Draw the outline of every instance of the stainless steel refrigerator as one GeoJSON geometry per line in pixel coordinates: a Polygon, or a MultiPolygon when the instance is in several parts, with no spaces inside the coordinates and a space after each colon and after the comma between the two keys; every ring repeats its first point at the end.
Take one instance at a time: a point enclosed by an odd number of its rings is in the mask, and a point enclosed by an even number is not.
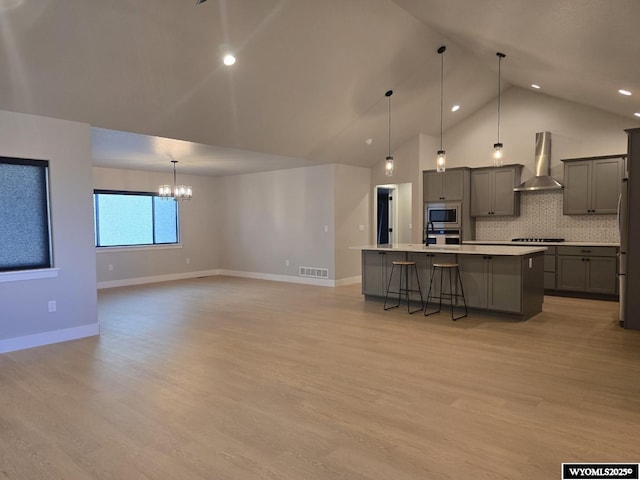
{"type": "Polygon", "coordinates": [[[621,282],[620,301],[622,313],[621,320],[625,329],[640,330],[640,210],[640,161],[640,128],[626,129],[628,136],[628,146],[626,166],[628,180],[625,189],[627,198],[626,202],[621,201],[621,217],[620,221],[621,229],[621,261],[620,266],[622,275],[620,275],[621,282]]]}
{"type": "Polygon", "coordinates": [[[617,216],[620,240],[619,263],[618,268],[619,290],[619,322],[621,327],[625,327],[625,322],[627,298],[627,260],[628,238],[628,193],[629,181],[626,166],[626,157],[625,160],[625,173],[622,180],[621,193],[619,199],[617,216]]]}

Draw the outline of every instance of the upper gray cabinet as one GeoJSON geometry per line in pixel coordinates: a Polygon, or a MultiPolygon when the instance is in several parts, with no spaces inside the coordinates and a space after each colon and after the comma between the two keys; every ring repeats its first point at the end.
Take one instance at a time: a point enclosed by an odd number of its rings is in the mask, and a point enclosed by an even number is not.
{"type": "Polygon", "coordinates": [[[620,156],[607,156],[605,157],[595,157],[587,159],[570,159],[562,160],[564,164],[564,194],[563,211],[564,215],[577,214],[617,214],[618,201],[621,190],[621,181],[624,169],[624,159],[620,156]]]}
{"type": "Polygon", "coordinates": [[[438,172],[434,170],[423,171],[423,196],[424,202],[455,201],[462,201],[464,196],[465,176],[468,182],[469,169],[465,168],[456,168],[454,169],[449,169],[444,172],[438,172]]]}
{"type": "Polygon", "coordinates": [[[476,168],[471,171],[471,216],[477,217],[484,216],[510,216],[519,215],[519,192],[514,192],[513,188],[520,183],[522,165],[516,164],[497,168],[491,167],[476,168]]]}

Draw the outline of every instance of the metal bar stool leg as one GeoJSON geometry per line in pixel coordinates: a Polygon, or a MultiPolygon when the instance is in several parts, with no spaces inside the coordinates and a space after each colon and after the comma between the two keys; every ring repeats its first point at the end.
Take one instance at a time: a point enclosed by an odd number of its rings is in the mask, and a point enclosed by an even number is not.
{"type": "MultiPolygon", "coordinates": [[[[405,290],[407,298],[407,311],[410,315],[411,314],[410,307],[410,302],[409,281],[409,270],[408,266],[405,266],[404,270],[405,276],[405,285],[406,289],[405,290]]],[[[404,290],[400,289],[400,293],[404,290]]]]}
{"type": "Polygon", "coordinates": [[[390,310],[388,309],[399,307],[400,303],[400,298],[398,298],[398,304],[387,307],[387,302],[390,291],[392,281],[394,272],[396,265],[394,264],[393,263],[391,272],[387,286],[386,294],[385,295],[384,310],[390,310]]]}
{"type": "Polygon", "coordinates": [[[460,286],[461,292],[461,298],[462,296],[464,306],[465,314],[457,318],[462,318],[468,316],[468,311],[466,302],[466,298],[464,292],[463,286],[460,273],[459,266],[457,269],[456,267],[457,278],[460,286]]]}
{"type": "Polygon", "coordinates": [[[440,285],[439,304],[439,310],[437,311],[441,311],[442,306],[443,290],[442,285],[443,287],[443,270],[444,269],[440,268],[440,285]]]}
{"type": "MultiPolygon", "coordinates": [[[[438,309],[432,312],[428,312],[429,302],[434,282],[434,278],[437,270],[440,272],[440,286],[442,283],[442,268],[433,266],[431,274],[430,283],[427,298],[424,309],[424,315],[426,316],[441,312],[441,297],[432,296],[434,299],[439,298],[439,304],[438,309]]],[[[441,291],[441,286],[440,287],[440,293],[441,291]]]]}
{"type": "Polygon", "coordinates": [[[421,287],[416,263],[415,265],[414,263],[413,268],[415,274],[417,286],[417,292],[418,292],[420,296],[421,308],[413,311],[408,312],[410,313],[414,313],[421,310],[424,310],[425,307],[424,300],[421,289],[421,287]]]}
{"type": "Polygon", "coordinates": [[[446,270],[448,270],[449,284],[449,294],[451,311],[451,315],[452,321],[454,318],[454,303],[455,298],[453,290],[452,273],[452,269],[450,268],[446,270]]]}

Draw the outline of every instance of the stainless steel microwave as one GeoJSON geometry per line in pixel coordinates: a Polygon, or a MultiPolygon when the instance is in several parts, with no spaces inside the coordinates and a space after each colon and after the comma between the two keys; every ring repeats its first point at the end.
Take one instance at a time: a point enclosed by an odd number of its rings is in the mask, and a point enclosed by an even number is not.
{"type": "Polygon", "coordinates": [[[424,218],[424,227],[427,232],[430,229],[461,229],[462,215],[461,203],[457,202],[446,202],[442,203],[425,203],[424,218]]]}

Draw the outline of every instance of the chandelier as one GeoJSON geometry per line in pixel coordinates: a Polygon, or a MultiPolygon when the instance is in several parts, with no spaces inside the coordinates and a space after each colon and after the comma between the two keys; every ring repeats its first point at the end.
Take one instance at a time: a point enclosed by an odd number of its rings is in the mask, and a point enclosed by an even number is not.
{"type": "Polygon", "coordinates": [[[177,182],[176,165],[179,161],[171,159],[171,163],[173,164],[173,186],[166,184],[159,186],[159,196],[165,198],[172,198],[175,200],[189,200],[193,197],[192,191],[192,187],[185,185],[178,185],[177,182]]]}

